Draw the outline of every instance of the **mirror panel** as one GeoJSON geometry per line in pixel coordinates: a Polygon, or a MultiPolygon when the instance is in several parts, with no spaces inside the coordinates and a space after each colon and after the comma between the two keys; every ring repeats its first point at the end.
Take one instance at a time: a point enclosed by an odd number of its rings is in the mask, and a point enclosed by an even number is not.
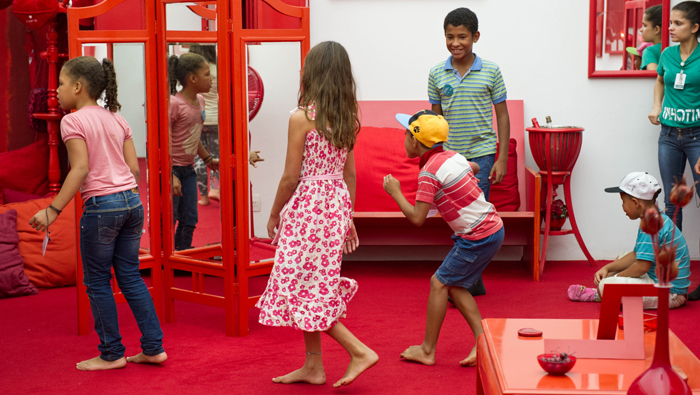
{"type": "Polygon", "coordinates": [[[191,31],[195,32],[208,31],[217,31],[216,20],[215,6],[202,3],[192,3],[175,3],[166,5],[166,29],[169,31],[191,31]]]}
{"type": "Polygon", "coordinates": [[[636,1],[614,0],[590,0],[589,65],[589,77],[655,77],[656,73],[649,70],[642,70],[642,58],[646,49],[652,47],[647,56],[656,53],[660,53],[659,46],[665,46],[661,41],[668,42],[668,18],[660,17],[661,24],[658,35],[654,35],[651,31],[644,33],[644,21],[645,11],[653,7],[659,7],[667,13],[670,6],[670,0],[642,0],[636,1]]]}
{"type": "MultiPolygon", "coordinates": [[[[171,171],[173,185],[180,183],[181,196],[177,196],[175,191],[171,191],[174,214],[173,234],[174,238],[173,246],[176,251],[221,244],[221,219],[219,199],[219,173],[208,169],[202,158],[198,155],[200,144],[215,162],[219,159],[218,137],[218,118],[217,53],[215,44],[179,43],[171,43],[168,47],[168,57],[175,56],[181,59],[189,53],[195,53],[204,57],[207,62],[193,71],[174,76],[175,80],[184,78],[186,87],[179,81],[176,85],[176,94],[170,96],[169,115],[170,113],[171,171]]],[[[184,61],[178,61],[181,66],[184,61]]]]}
{"type": "MultiPolygon", "coordinates": [[[[249,178],[252,185],[252,197],[253,213],[250,238],[268,239],[267,224],[279,181],[284,170],[287,142],[287,131],[290,113],[297,105],[301,60],[301,47],[299,42],[267,42],[247,45],[248,65],[254,72],[249,71],[248,86],[249,114],[257,112],[249,124],[250,151],[260,151],[259,156],[266,161],[258,162],[256,167],[249,165],[249,178]]],[[[275,252],[253,246],[250,251],[251,262],[256,262],[272,258],[275,252]]]]}
{"type": "MultiPolygon", "coordinates": [[[[151,232],[149,198],[149,176],[147,156],[147,136],[145,62],[145,45],[141,43],[98,43],[82,45],[83,55],[92,56],[100,60],[110,57],[114,65],[117,77],[118,93],[118,100],[122,106],[119,113],[127,122],[132,131],[132,136],[138,159],[140,170],[139,186],[141,201],[144,207],[144,232],[141,239],[141,254],[150,253],[150,236],[151,232]]],[[[104,105],[103,100],[98,100],[98,104],[104,105]]]]}

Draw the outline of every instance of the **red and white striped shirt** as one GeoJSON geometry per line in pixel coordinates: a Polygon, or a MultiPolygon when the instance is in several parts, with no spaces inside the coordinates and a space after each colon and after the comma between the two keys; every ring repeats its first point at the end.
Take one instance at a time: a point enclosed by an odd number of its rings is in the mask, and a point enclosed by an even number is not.
{"type": "Polygon", "coordinates": [[[485,200],[484,194],[478,186],[478,182],[467,160],[461,155],[454,151],[435,149],[426,153],[421,162],[425,161],[425,165],[421,169],[418,180],[416,200],[436,205],[438,210],[456,235],[468,240],[479,240],[494,234],[502,228],[503,223],[494,206],[485,200]]]}

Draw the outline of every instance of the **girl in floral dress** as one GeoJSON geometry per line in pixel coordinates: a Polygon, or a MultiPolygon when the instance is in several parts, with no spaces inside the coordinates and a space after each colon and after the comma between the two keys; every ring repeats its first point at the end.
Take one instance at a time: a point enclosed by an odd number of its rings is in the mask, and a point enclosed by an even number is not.
{"type": "Polygon", "coordinates": [[[278,243],[274,266],[265,291],[256,305],[260,310],[259,322],[269,326],[292,327],[303,331],[306,350],[304,367],[272,380],[276,383],[306,382],[313,384],[324,384],[326,380],[321,351],[321,332],[325,332],[347,350],[351,359],[345,375],[335,383],[335,387],[347,385],[378,361],[377,354],[357,339],[338,319],[345,318],[347,302],[351,300],[358,288],[356,281],[340,276],[342,253],[351,253],[358,247],[359,241],[352,219],[356,180],[353,148],[360,125],[357,113],[356,90],[348,55],[344,47],[335,42],[323,42],[312,48],[306,57],[303,69],[297,109],[293,111],[289,122],[287,154],[284,173],[280,182],[267,227],[269,235],[278,243]]]}

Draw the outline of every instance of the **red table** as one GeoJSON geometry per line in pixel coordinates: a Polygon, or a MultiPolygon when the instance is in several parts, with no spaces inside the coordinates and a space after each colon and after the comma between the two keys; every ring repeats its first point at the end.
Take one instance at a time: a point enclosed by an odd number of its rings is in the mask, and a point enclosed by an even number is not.
{"type": "MultiPolygon", "coordinates": [[[[654,350],[655,332],[645,333],[645,360],[625,360],[579,359],[571,371],[563,376],[550,376],[538,364],[536,357],[545,351],[543,338],[519,338],[517,333],[519,329],[528,327],[541,330],[546,338],[595,339],[599,320],[518,319],[486,319],[482,321],[485,331],[484,335],[479,337],[477,344],[477,395],[508,394],[626,394],[628,387],[651,363],[654,350]]],[[[671,363],[680,367],[689,378],[688,383],[695,394],[700,394],[700,361],[680,340],[671,331],[668,338],[671,352],[671,363]]]]}

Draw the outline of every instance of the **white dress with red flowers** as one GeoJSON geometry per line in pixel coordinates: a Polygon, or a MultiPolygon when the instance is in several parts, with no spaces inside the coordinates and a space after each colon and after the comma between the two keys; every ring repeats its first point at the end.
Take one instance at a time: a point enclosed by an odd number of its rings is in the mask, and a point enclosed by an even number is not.
{"type": "MultiPolygon", "coordinates": [[[[342,249],[351,221],[352,202],[346,185],[341,176],[349,150],[337,148],[314,129],[306,134],[304,153],[299,182],[295,191],[282,212],[279,239],[273,268],[265,291],[255,306],[260,308],[259,323],[270,326],[288,326],[306,331],[324,331],[330,329],[346,312],[346,304],[351,300],[358,288],[357,281],[340,276],[342,249]]],[[[315,119],[315,112],[311,108],[308,113],[315,119]]]]}

